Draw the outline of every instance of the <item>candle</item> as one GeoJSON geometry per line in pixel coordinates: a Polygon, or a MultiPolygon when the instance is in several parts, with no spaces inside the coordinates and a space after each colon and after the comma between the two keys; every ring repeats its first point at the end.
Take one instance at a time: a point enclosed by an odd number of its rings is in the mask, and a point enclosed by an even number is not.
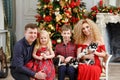
{"type": "Polygon", "coordinates": [[[103,6],[103,0],[100,0],[99,5],[99,6],[103,6]]]}

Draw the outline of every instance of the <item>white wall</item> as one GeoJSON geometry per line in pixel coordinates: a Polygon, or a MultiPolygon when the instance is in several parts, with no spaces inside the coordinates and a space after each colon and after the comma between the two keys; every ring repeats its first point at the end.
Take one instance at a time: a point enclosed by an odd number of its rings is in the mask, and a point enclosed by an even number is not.
{"type": "Polygon", "coordinates": [[[2,2],[3,4],[2,0],[0,0],[0,47],[4,47],[3,48],[4,53],[6,49],[6,34],[7,30],[4,30],[4,15],[3,10],[3,6],[2,2]]]}
{"type": "Polygon", "coordinates": [[[3,11],[3,7],[2,0],[0,0],[0,29],[2,29],[3,31],[4,27],[4,18],[3,11]]]}
{"type": "Polygon", "coordinates": [[[36,13],[36,7],[37,9],[36,3],[37,5],[37,0],[16,0],[16,33],[15,31],[16,35],[17,41],[21,39],[24,35],[24,26],[28,23],[32,23],[30,22],[35,23],[35,18],[34,17],[36,13]]]}
{"type": "Polygon", "coordinates": [[[86,3],[86,7],[89,12],[91,9],[91,7],[95,6],[96,5],[97,5],[100,0],[81,0],[86,3]]]}
{"type": "Polygon", "coordinates": [[[109,0],[109,4],[113,6],[116,6],[116,0],[109,0]]]}

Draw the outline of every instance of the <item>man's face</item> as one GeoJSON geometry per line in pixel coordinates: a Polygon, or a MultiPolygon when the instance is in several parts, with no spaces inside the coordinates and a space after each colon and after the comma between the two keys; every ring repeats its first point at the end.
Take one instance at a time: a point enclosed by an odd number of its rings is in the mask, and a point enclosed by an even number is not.
{"type": "Polygon", "coordinates": [[[32,44],[34,40],[35,41],[37,37],[37,28],[33,29],[32,28],[28,28],[25,32],[25,37],[29,44],[32,44]]]}
{"type": "Polygon", "coordinates": [[[63,40],[65,40],[69,41],[71,36],[71,31],[69,30],[65,31],[62,31],[61,36],[62,34],[63,40]]]}

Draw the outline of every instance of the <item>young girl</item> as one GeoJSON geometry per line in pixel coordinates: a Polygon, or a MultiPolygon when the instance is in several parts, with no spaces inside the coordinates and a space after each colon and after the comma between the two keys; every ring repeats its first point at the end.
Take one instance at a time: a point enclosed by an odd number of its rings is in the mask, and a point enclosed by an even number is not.
{"type": "MultiPolygon", "coordinates": [[[[55,71],[52,59],[55,55],[54,54],[53,49],[52,51],[52,46],[50,38],[48,32],[45,30],[41,30],[38,36],[36,44],[34,48],[33,55],[34,60],[35,58],[35,65],[36,67],[35,68],[36,72],[42,71],[42,72],[46,73],[46,79],[44,80],[54,80],[55,76],[55,71]]],[[[36,78],[35,80],[37,80],[36,78]]]]}

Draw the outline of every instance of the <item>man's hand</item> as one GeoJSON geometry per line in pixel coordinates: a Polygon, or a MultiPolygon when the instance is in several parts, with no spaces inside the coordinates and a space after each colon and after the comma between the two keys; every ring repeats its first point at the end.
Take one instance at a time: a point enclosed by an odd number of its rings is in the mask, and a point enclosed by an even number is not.
{"type": "Polygon", "coordinates": [[[40,71],[35,74],[35,78],[40,79],[45,79],[46,78],[46,74],[44,72],[40,71]]]}

